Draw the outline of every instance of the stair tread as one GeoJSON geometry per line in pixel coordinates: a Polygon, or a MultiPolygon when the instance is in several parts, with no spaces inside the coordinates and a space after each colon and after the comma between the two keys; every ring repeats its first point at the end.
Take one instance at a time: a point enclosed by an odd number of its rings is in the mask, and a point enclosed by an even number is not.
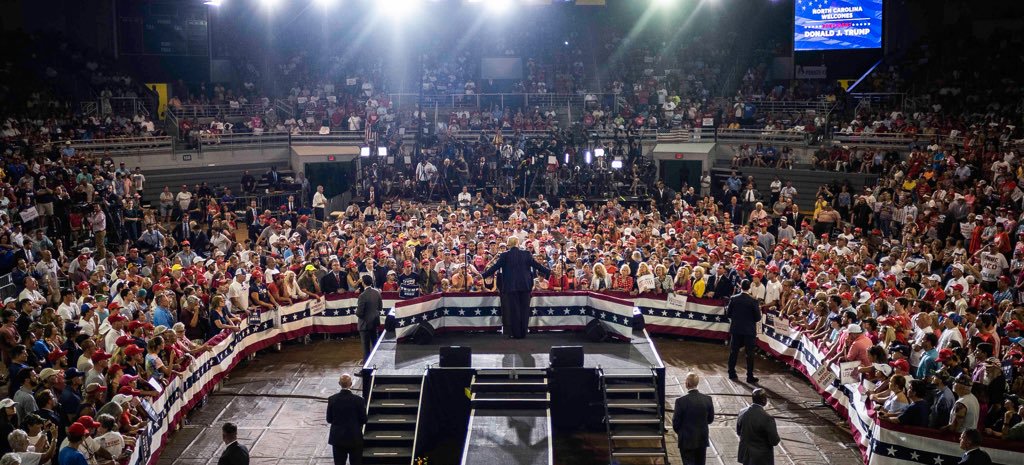
{"type": "Polygon", "coordinates": [[[410,415],[398,414],[370,414],[367,421],[369,423],[415,423],[416,419],[416,415],[408,414],[410,415]]]}
{"type": "Polygon", "coordinates": [[[658,447],[642,448],[644,447],[623,447],[614,449],[612,453],[613,456],[660,456],[666,453],[665,449],[658,447]]]}
{"type": "Polygon", "coordinates": [[[364,439],[369,440],[413,440],[415,436],[414,431],[390,430],[381,430],[379,431],[369,431],[364,434],[364,439]]]}
{"type": "Polygon", "coordinates": [[[608,418],[609,423],[640,423],[661,424],[662,420],[658,415],[654,414],[611,414],[608,418]]]}
{"type": "Polygon", "coordinates": [[[609,399],[607,402],[608,407],[615,408],[658,408],[658,403],[653,399],[609,399]]]}
{"type": "Polygon", "coordinates": [[[628,439],[632,438],[641,439],[660,439],[664,436],[659,428],[640,429],[634,426],[634,427],[628,429],[624,428],[620,429],[613,429],[610,435],[613,439],[628,439]]]}
{"type": "Polygon", "coordinates": [[[375,384],[373,390],[375,392],[420,392],[420,385],[410,385],[389,384],[379,385],[375,384]]]}
{"type": "Polygon", "coordinates": [[[473,394],[472,400],[548,400],[550,395],[546,392],[481,392],[473,394]]]}
{"type": "Polygon", "coordinates": [[[419,404],[418,399],[375,399],[370,402],[370,408],[409,408],[418,407],[419,404]]]}
{"type": "Polygon", "coordinates": [[[363,449],[363,457],[412,457],[412,452],[411,447],[369,447],[363,449]]]}
{"type": "Polygon", "coordinates": [[[606,384],[606,391],[611,392],[651,392],[655,391],[655,387],[651,385],[631,383],[622,383],[620,384],[606,384]]]}

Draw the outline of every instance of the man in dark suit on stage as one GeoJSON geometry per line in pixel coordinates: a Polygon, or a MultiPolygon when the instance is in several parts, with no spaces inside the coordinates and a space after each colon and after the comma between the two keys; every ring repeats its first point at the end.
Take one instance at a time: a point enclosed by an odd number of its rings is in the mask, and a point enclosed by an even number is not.
{"type": "Polygon", "coordinates": [[[533,276],[532,271],[536,271],[545,277],[549,276],[550,272],[547,268],[540,264],[526,251],[519,248],[519,241],[517,237],[513,236],[507,239],[508,250],[500,255],[497,261],[483,273],[482,277],[488,278],[501,269],[500,292],[500,299],[502,310],[503,332],[506,336],[518,339],[525,338],[531,313],[530,308],[530,299],[533,286],[533,276]]]}
{"type": "Polygon", "coordinates": [[[368,359],[370,354],[377,339],[377,329],[383,309],[382,297],[380,291],[373,287],[373,278],[369,275],[363,275],[361,278],[363,287],[363,291],[359,296],[357,302],[357,327],[360,335],[364,356],[364,361],[368,359]]]}
{"type": "Polygon", "coordinates": [[[775,420],[763,409],[767,404],[767,394],[763,389],[757,388],[752,393],[752,404],[740,412],[737,420],[736,431],[740,439],[738,447],[738,461],[744,465],[774,465],[774,457],[773,448],[779,444],[781,440],[778,434],[775,420]]]}
{"type": "Polygon", "coordinates": [[[683,465],[705,465],[706,459],[706,448],[710,445],[709,436],[709,425],[714,421],[714,406],[710,397],[698,391],[699,377],[696,373],[691,372],[686,376],[685,383],[688,393],[676,399],[672,422],[672,427],[678,437],[678,443],[683,465]]]}
{"type": "Polygon", "coordinates": [[[232,423],[225,423],[222,427],[222,439],[227,446],[218,461],[218,465],[249,465],[249,452],[247,448],[237,442],[237,426],[232,423]]]}
{"type": "Polygon", "coordinates": [[[746,380],[750,383],[757,383],[758,379],[754,375],[754,355],[757,330],[757,325],[761,318],[760,305],[756,299],[749,295],[750,283],[747,279],[741,283],[741,292],[731,298],[725,312],[730,319],[730,353],[728,361],[728,375],[731,380],[737,380],[736,365],[740,348],[744,348],[746,355],[747,374],[746,380]]]}
{"type": "Polygon", "coordinates": [[[329,443],[332,447],[335,465],[346,465],[346,460],[352,465],[361,465],[363,446],[362,427],[367,423],[366,407],[364,399],[351,391],[352,377],[346,373],[339,378],[340,391],[328,398],[326,420],[330,424],[329,443]]]}
{"type": "Polygon", "coordinates": [[[973,428],[969,428],[962,433],[960,440],[960,448],[965,451],[957,465],[992,465],[992,461],[988,453],[980,449],[982,437],[979,431],[973,428]]]}

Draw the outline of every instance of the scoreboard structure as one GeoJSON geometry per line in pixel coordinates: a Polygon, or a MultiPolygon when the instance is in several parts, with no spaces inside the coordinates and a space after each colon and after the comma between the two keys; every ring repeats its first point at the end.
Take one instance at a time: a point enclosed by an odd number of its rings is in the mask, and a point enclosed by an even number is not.
{"type": "Polygon", "coordinates": [[[129,0],[116,0],[117,5],[116,16],[117,40],[118,55],[150,55],[208,57],[210,53],[208,31],[209,26],[208,8],[201,3],[177,2],[144,2],[129,0]]]}

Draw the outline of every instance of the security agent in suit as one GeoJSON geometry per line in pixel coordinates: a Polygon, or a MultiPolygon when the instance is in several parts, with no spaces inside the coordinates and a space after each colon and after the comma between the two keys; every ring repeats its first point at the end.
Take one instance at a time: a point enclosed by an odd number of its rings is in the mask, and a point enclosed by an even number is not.
{"type": "Polygon", "coordinates": [[[773,450],[780,442],[775,420],[764,410],[767,403],[767,394],[763,389],[757,388],[752,393],[753,404],[741,411],[737,419],[736,432],[739,437],[738,454],[738,461],[744,465],[774,465],[774,455],[773,450]]]}
{"type": "Polygon", "coordinates": [[[237,438],[237,426],[229,422],[222,425],[222,439],[227,446],[218,461],[218,465],[249,465],[249,451],[245,446],[238,443],[237,438]]]}
{"type": "Polygon", "coordinates": [[[378,336],[377,329],[383,309],[382,297],[380,291],[373,287],[373,277],[364,274],[361,278],[363,289],[357,300],[357,327],[359,332],[364,354],[364,361],[368,359],[378,336]]]}
{"type": "Polygon", "coordinates": [[[330,424],[329,443],[332,447],[335,465],[346,465],[346,460],[352,465],[361,465],[362,461],[363,442],[362,429],[367,421],[365,399],[351,391],[352,379],[350,374],[345,373],[340,376],[339,381],[341,391],[329,397],[326,414],[326,420],[330,424]]]}
{"type": "Polygon", "coordinates": [[[321,290],[325,295],[340,292],[346,282],[345,280],[345,276],[342,272],[340,263],[338,259],[332,259],[330,262],[331,270],[321,278],[320,285],[321,290]]]}
{"type": "Polygon", "coordinates": [[[530,314],[530,301],[533,284],[533,270],[546,277],[550,276],[550,271],[534,259],[529,252],[519,248],[519,241],[517,237],[513,236],[507,239],[508,250],[500,255],[497,261],[482,274],[483,279],[492,276],[500,269],[501,273],[500,286],[500,299],[502,310],[503,333],[507,336],[518,339],[525,338],[527,331],[530,314]]]}
{"type": "Polygon", "coordinates": [[[960,448],[965,451],[957,465],[992,465],[992,461],[988,453],[980,449],[982,438],[980,433],[977,429],[971,428],[963,432],[960,439],[960,448]]]}
{"type": "Polygon", "coordinates": [[[728,373],[731,380],[737,380],[736,365],[739,351],[741,347],[745,349],[747,366],[747,382],[757,384],[758,380],[754,375],[754,356],[757,326],[761,318],[760,305],[758,301],[749,295],[750,284],[749,280],[744,280],[741,284],[742,292],[732,297],[726,309],[727,315],[730,319],[730,353],[728,361],[728,373]]]}
{"type": "Polygon", "coordinates": [[[678,437],[678,445],[683,463],[683,465],[704,465],[706,461],[706,448],[710,445],[709,436],[709,426],[714,420],[714,406],[711,398],[697,390],[700,380],[697,374],[692,372],[686,375],[685,383],[688,393],[676,399],[672,421],[672,427],[678,437]]]}

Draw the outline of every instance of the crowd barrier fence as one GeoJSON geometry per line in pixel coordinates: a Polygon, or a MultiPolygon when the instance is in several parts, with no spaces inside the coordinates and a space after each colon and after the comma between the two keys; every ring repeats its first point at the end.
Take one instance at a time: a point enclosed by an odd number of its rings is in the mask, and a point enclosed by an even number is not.
{"type": "MultiPolygon", "coordinates": [[[[267,311],[250,320],[237,332],[222,332],[210,341],[214,350],[200,355],[187,376],[173,378],[152,404],[155,417],[142,432],[129,464],[138,465],[155,465],[175,426],[242,360],[251,354],[279,343],[313,334],[355,334],[357,293],[344,293],[301,302],[267,311]]],[[[803,373],[827,403],[846,420],[867,465],[952,464],[957,462],[961,453],[954,435],[921,428],[909,428],[878,421],[858,384],[840,384],[818,385],[813,375],[822,364],[823,355],[816,345],[796,330],[766,314],[757,344],[773,357],[803,373]]],[[[635,296],[619,293],[594,293],[583,291],[553,293],[539,292],[533,295],[531,327],[554,329],[574,328],[599,317],[616,331],[623,331],[624,321],[642,316],[649,333],[725,340],[729,323],[723,301],[692,298],[684,300],[653,294],[635,296]]],[[[500,312],[493,309],[498,297],[494,293],[433,295],[401,302],[395,293],[384,293],[385,308],[392,308],[382,323],[393,324],[399,332],[426,320],[448,330],[490,330],[500,324],[500,312]]],[[[987,439],[984,445],[996,464],[1009,465],[1020,463],[1024,444],[987,439]]]]}

